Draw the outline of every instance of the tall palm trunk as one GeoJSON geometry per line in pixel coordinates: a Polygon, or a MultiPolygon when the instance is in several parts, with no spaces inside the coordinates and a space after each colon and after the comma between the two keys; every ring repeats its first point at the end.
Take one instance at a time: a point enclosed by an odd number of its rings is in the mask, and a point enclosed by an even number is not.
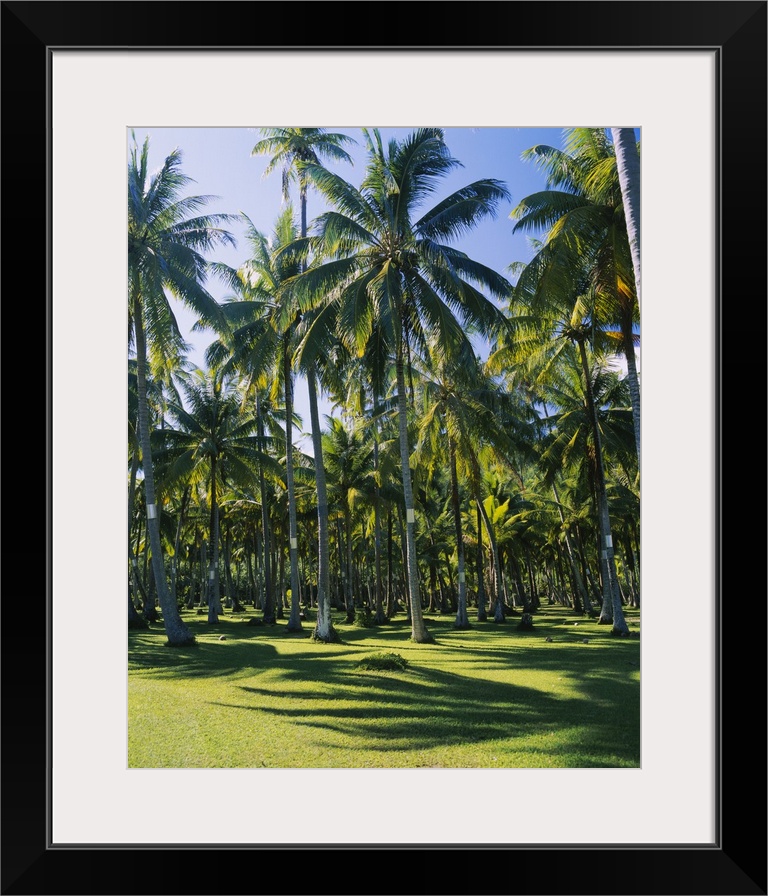
{"type": "Polygon", "coordinates": [[[478,495],[476,500],[478,511],[484,523],[488,535],[492,558],[494,578],[494,594],[490,597],[494,603],[494,623],[500,623],[505,622],[504,597],[498,548],[492,525],[484,506],[478,495]]]}
{"type": "Polygon", "coordinates": [[[165,572],[159,526],[159,515],[156,500],[150,441],[146,373],[146,344],[141,305],[137,289],[132,296],[137,364],[138,412],[139,422],[139,436],[144,473],[145,495],[147,510],[147,529],[149,536],[152,562],[158,598],[163,616],[163,621],[169,645],[180,646],[194,643],[195,638],[181,619],[177,605],[172,599],[169,591],[165,572]]]}
{"type": "Polygon", "coordinates": [[[600,559],[604,562],[612,601],[613,619],[613,634],[628,635],[629,630],[624,617],[618,582],[608,504],[600,434],[584,340],[578,342],[585,382],[585,390],[588,408],[595,444],[596,475],[597,483],[599,516],[601,533],[600,559]]]}
{"type": "Polygon", "coordinates": [[[316,640],[328,643],[338,641],[338,636],[334,629],[331,619],[330,594],[330,562],[329,517],[326,476],[323,462],[322,441],[319,419],[316,378],[312,368],[307,373],[307,377],[313,450],[315,461],[315,476],[318,506],[318,580],[316,625],[312,637],[316,640]]]}
{"type": "Polygon", "coordinates": [[[478,621],[487,621],[486,599],[484,580],[484,562],[482,538],[482,520],[480,508],[480,499],[476,497],[477,527],[477,553],[476,557],[478,586],[477,587],[477,617],[478,621]]]}
{"type": "Polygon", "coordinates": [[[139,461],[138,446],[135,446],[132,459],[130,481],[129,485],[128,516],[128,551],[130,583],[128,591],[128,628],[147,628],[147,623],[138,612],[135,603],[135,597],[139,589],[137,570],[137,562],[133,554],[131,543],[131,527],[138,466],[139,461]]]}
{"type": "Polygon", "coordinates": [[[415,513],[410,468],[410,453],[408,441],[407,422],[406,391],[402,350],[399,348],[396,363],[397,399],[402,478],[406,515],[406,549],[408,597],[412,627],[412,639],[418,643],[430,643],[434,640],[426,629],[422,611],[418,575],[415,535],[415,513]]]}
{"type": "Polygon", "coordinates": [[[467,597],[465,559],[460,506],[456,460],[456,446],[453,439],[449,439],[449,452],[451,483],[451,498],[454,517],[457,545],[458,567],[458,591],[457,612],[454,627],[458,629],[467,629],[471,627],[467,616],[467,597]]]}
{"type": "MultiPolygon", "coordinates": [[[[242,609],[238,598],[237,589],[237,583],[232,576],[232,554],[231,550],[232,540],[231,526],[227,522],[226,533],[223,543],[224,557],[225,586],[227,591],[228,605],[234,611],[239,613],[242,609]]],[[[236,579],[239,579],[239,571],[236,567],[236,579]]]]}
{"type": "Polygon", "coordinates": [[[393,546],[393,517],[392,510],[389,508],[387,519],[387,591],[386,614],[388,618],[392,617],[396,610],[396,600],[394,590],[394,569],[393,546]]]}
{"type": "MultiPolygon", "coordinates": [[[[272,588],[271,563],[271,551],[268,507],[263,461],[259,458],[258,469],[261,504],[263,559],[262,567],[264,588],[262,607],[264,624],[273,624],[275,620],[274,600],[272,588]]],[[[256,411],[260,454],[264,452],[264,425],[258,393],[256,399],[256,411]]]]}
{"type": "Polygon", "coordinates": [[[565,519],[557,490],[554,482],[552,482],[552,489],[561,523],[565,534],[566,550],[576,588],[578,601],[574,603],[576,609],[582,606],[587,613],[591,616],[592,612],[591,602],[586,588],[584,585],[577,563],[570,533],[565,523],[565,519]]]}
{"type": "Polygon", "coordinates": [[[184,490],[180,507],[174,543],[174,553],[172,561],[171,576],[171,594],[174,601],[177,601],[177,586],[179,566],[179,557],[181,538],[185,517],[191,489],[188,485],[184,490]]]}
{"type": "Polygon", "coordinates": [[[211,463],[211,498],[209,536],[210,550],[210,565],[208,571],[208,592],[207,596],[208,610],[208,624],[217,624],[219,620],[218,616],[219,606],[219,548],[218,525],[218,507],[216,481],[216,462],[214,457],[211,463]]]}
{"type": "Polygon", "coordinates": [[[344,588],[346,609],[346,623],[353,623],[355,618],[355,610],[353,580],[352,561],[352,533],[351,514],[348,503],[345,503],[344,510],[345,565],[345,574],[344,578],[345,584],[344,588]]]}
{"type": "Polygon", "coordinates": [[[283,350],[283,356],[285,388],[286,430],[286,481],[288,494],[289,512],[289,546],[291,597],[290,614],[287,630],[293,632],[301,630],[298,555],[297,522],[294,477],[293,442],[293,378],[287,340],[283,350]]]}
{"type": "Polygon", "coordinates": [[[640,160],[633,128],[611,128],[616,155],[617,168],[632,259],[638,299],[640,294],[640,160]]]}
{"type": "Polygon", "coordinates": [[[625,340],[625,356],[627,364],[627,380],[629,389],[632,408],[635,441],[638,464],[638,472],[640,467],[641,447],[641,430],[640,425],[641,415],[640,410],[641,404],[639,380],[636,357],[633,344],[631,340],[625,340]]]}
{"type": "MultiPolygon", "coordinates": [[[[142,578],[139,574],[139,557],[141,553],[142,525],[142,517],[140,517],[137,524],[136,543],[135,551],[131,557],[131,563],[134,583],[141,597],[142,608],[146,610],[148,607],[148,600],[142,578]]],[[[147,541],[145,536],[145,542],[147,541]]]]}
{"type": "Polygon", "coordinates": [[[387,620],[383,605],[383,597],[381,559],[381,540],[382,542],[379,473],[378,448],[378,421],[374,418],[373,425],[373,454],[375,483],[374,492],[374,555],[375,577],[375,596],[376,612],[374,618],[374,624],[384,624],[387,620]]]}
{"type": "Polygon", "coordinates": [[[636,452],[639,472],[640,460],[641,406],[639,376],[637,368],[637,361],[634,344],[633,319],[633,309],[628,306],[623,306],[620,321],[622,340],[621,346],[627,363],[627,374],[626,379],[630,394],[631,405],[636,452]]]}
{"type": "MultiPolygon", "coordinates": [[[[622,196],[622,201],[631,253],[638,303],[641,294],[640,235],[640,160],[633,128],[611,128],[616,156],[617,170],[622,196]]],[[[624,325],[625,339],[625,354],[627,362],[629,387],[631,396],[638,465],[640,461],[640,396],[634,348],[631,337],[631,320],[628,327],[624,325]]]]}
{"type": "MultiPolygon", "coordinates": [[[[323,461],[322,438],[319,419],[317,395],[317,386],[314,368],[310,368],[306,374],[309,400],[313,450],[315,461],[315,475],[318,504],[318,584],[316,625],[313,634],[313,639],[325,642],[338,641],[338,636],[333,629],[330,610],[330,555],[328,521],[327,485],[323,461]]],[[[301,177],[300,182],[300,191],[301,239],[307,236],[307,181],[301,177]]]]}

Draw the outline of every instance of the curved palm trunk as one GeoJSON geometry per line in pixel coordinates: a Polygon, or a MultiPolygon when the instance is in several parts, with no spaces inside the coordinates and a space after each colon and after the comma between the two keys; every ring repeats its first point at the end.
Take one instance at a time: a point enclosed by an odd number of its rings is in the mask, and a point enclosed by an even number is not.
{"type": "Polygon", "coordinates": [[[406,391],[402,353],[398,352],[396,363],[397,399],[402,478],[406,515],[406,551],[408,596],[412,627],[412,639],[418,643],[432,643],[433,639],[427,630],[424,621],[421,604],[416,553],[415,532],[415,511],[409,462],[410,456],[407,427],[406,391]]]}
{"type": "MultiPolygon", "coordinates": [[[[263,574],[264,589],[263,602],[263,620],[265,624],[273,624],[275,620],[274,599],[272,589],[271,562],[271,552],[268,510],[266,496],[266,489],[263,462],[259,459],[258,467],[259,473],[259,483],[261,499],[263,574]]],[[[256,395],[256,411],[260,453],[264,451],[264,427],[259,396],[256,395]]]]}
{"type": "Polygon", "coordinates": [[[137,375],[139,434],[144,473],[145,495],[147,510],[147,528],[149,535],[152,562],[158,598],[163,616],[163,621],[169,645],[174,646],[182,646],[194,643],[195,638],[181,619],[177,604],[172,600],[166,579],[159,527],[159,517],[155,494],[154,475],[149,434],[149,420],[146,375],[146,344],[141,306],[139,299],[138,292],[134,289],[133,302],[134,329],[137,363],[137,375]]]}
{"type": "Polygon", "coordinates": [[[219,549],[218,526],[218,508],[216,482],[216,463],[214,458],[211,465],[211,500],[209,533],[210,553],[211,558],[208,570],[208,591],[207,595],[208,613],[208,624],[216,624],[220,621],[218,617],[219,607],[219,549]]]}
{"type": "Polygon", "coordinates": [[[138,590],[137,562],[133,554],[131,546],[131,528],[133,504],[133,498],[135,493],[138,464],[138,447],[134,446],[129,487],[128,514],[128,551],[129,567],[128,612],[128,628],[147,628],[147,623],[138,612],[132,594],[136,594],[138,590]]]}
{"type": "Polygon", "coordinates": [[[639,472],[641,452],[641,430],[640,426],[641,414],[640,409],[641,405],[640,390],[635,351],[630,332],[629,336],[625,340],[625,356],[627,364],[627,380],[630,393],[637,458],[639,472]]]}
{"type": "Polygon", "coordinates": [[[613,612],[613,634],[628,635],[629,630],[624,617],[620,591],[619,591],[608,504],[600,434],[589,372],[589,368],[584,341],[580,340],[579,345],[580,354],[585,380],[585,389],[588,407],[595,443],[596,472],[599,515],[601,534],[600,559],[605,565],[613,612]]]}
{"type": "MultiPolygon", "coordinates": [[[[327,491],[325,471],[323,463],[322,440],[319,419],[316,380],[313,367],[306,372],[309,399],[316,486],[318,502],[318,584],[316,625],[312,637],[325,643],[339,640],[332,624],[330,608],[330,557],[327,491]]],[[[305,239],[307,232],[307,183],[302,178],[300,185],[301,237],[305,239]]]]}
{"type": "Polygon", "coordinates": [[[141,576],[139,574],[139,557],[141,553],[140,547],[141,541],[141,517],[138,521],[136,540],[136,549],[131,558],[131,565],[133,572],[133,580],[136,588],[141,597],[141,605],[144,610],[148,609],[148,599],[141,576]]]}
{"type": "Polygon", "coordinates": [[[640,295],[640,160],[633,128],[611,128],[616,155],[618,177],[621,189],[626,223],[631,252],[638,299],[640,295]]]}
{"type": "Polygon", "coordinates": [[[286,343],[283,356],[285,385],[286,431],[286,481],[288,493],[289,513],[289,546],[291,591],[290,614],[287,630],[293,632],[303,630],[300,618],[300,603],[298,561],[298,541],[294,477],[293,444],[293,386],[290,359],[286,343]]]}
{"type": "Polygon", "coordinates": [[[346,568],[345,577],[345,586],[346,622],[350,624],[354,622],[355,616],[355,611],[353,591],[352,554],[352,534],[351,515],[348,503],[345,503],[344,510],[345,554],[345,564],[346,568]]]}
{"type": "Polygon", "coordinates": [[[495,536],[492,525],[482,502],[478,496],[477,503],[477,507],[484,523],[489,540],[491,551],[493,565],[495,584],[494,590],[495,594],[491,596],[494,603],[494,623],[501,623],[505,621],[504,602],[504,598],[501,575],[501,571],[498,550],[495,536]]]}
{"type": "MultiPolygon", "coordinates": [[[[631,252],[636,289],[639,303],[641,292],[640,244],[640,160],[633,128],[611,128],[616,155],[617,170],[621,191],[628,238],[631,252]]],[[[631,396],[637,456],[640,464],[640,394],[633,341],[631,319],[623,328],[628,374],[628,382],[631,396]]]]}
{"type": "Polygon", "coordinates": [[[458,629],[467,629],[471,627],[467,616],[467,598],[465,560],[460,506],[456,462],[456,447],[453,440],[449,438],[449,451],[451,482],[451,496],[457,543],[458,567],[458,602],[456,618],[454,627],[458,629]]]}
{"type": "Polygon", "coordinates": [[[307,373],[308,388],[313,449],[315,460],[315,475],[318,505],[318,581],[316,626],[312,638],[327,643],[338,641],[338,636],[334,629],[331,619],[330,594],[330,563],[329,518],[326,476],[323,462],[322,441],[319,418],[316,382],[314,371],[310,369],[307,373]]]}
{"type": "Polygon", "coordinates": [[[477,617],[478,621],[487,621],[486,599],[484,580],[484,565],[482,535],[482,520],[480,508],[480,500],[476,497],[477,513],[477,539],[478,539],[476,560],[478,584],[477,589],[477,617]]]}
{"type": "Polygon", "coordinates": [[[374,555],[375,577],[375,596],[376,612],[374,618],[374,624],[379,625],[386,623],[387,619],[383,604],[382,572],[381,567],[381,543],[382,539],[381,528],[381,520],[378,451],[378,421],[374,419],[373,428],[373,451],[375,486],[374,491],[374,555]]]}

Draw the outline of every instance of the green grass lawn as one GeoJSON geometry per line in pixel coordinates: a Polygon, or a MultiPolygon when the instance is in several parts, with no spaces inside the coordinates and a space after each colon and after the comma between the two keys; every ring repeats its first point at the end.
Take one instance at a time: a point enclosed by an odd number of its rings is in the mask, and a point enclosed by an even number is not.
{"type": "MultiPolygon", "coordinates": [[[[534,615],[535,631],[520,632],[515,615],[502,624],[474,622],[470,631],[453,630],[453,616],[425,616],[436,644],[420,646],[410,640],[410,627],[401,615],[385,626],[366,628],[344,625],[342,613],[333,622],[344,643],[325,645],[309,638],[315,623],[310,615],[300,633],[288,634],[283,620],[270,627],[247,625],[253,614],[224,615],[215,627],[193,611],[183,613],[199,644],[186,648],[168,648],[162,624],[129,633],[128,723],[128,760],[131,768],[467,768],[640,767],[640,640],[612,636],[609,628],[560,608],[546,607],[534,615]],[[405,667],[383,670],[364,660],[380,653],[398,654],[405,667]]],[[[632,634],[639,634],[639,613],[626,611],[632,634]]]]}

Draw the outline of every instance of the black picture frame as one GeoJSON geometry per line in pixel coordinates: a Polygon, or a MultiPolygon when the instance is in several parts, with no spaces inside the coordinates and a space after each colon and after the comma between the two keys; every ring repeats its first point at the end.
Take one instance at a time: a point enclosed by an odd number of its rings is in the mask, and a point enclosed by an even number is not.
{"type": "MultiPolygon", "coordinates": [[[[766,666],[765,605],[753,606],[756,577],[762,594],[765,580],[743,548],[723,554],[723,513],[738,509],[735,492],[756,494],[761,475],[750,447],[751,482],[733,476],[736,452],[723,453],[724,434],[747,433],[755,421],[754,399],[765,379],[766,291],[766,2],[687,0],[680,2],[522,2],[414,3],[397,7],[398,21],[408,20],[407,34],[397,43],[367,41],[364,4],[352,7],[334,3],[249,4],[232,2],[2,2],[2,241],[8,348],[14,365],[3,365],[11,388],[33,389],[39,407],[46,395],[45,432],[35,441],[44,446],[45,494],[37,500],[14,501],[3,545],[14,588],[6,588],[2,623],[2,894],[278,893],[613,894],[720,896],[766,894],[766,666]],[[337,847],[232,848],[165,845],[51,848],[49,837],[50,635],[51,565],[51,367],[38,374],[43,316],[46,321],[46,357],[50,359],[50,223],[43,225],[50,202],[49,60],[51,48],[242,47],[243,8],[261,26],[255,45],[298,49],[389,48],[526,48],[553,49],[714,48],[719,56],[719,225],[717,387],[717,566],[718,794],[716,842],[710,847],[544,845],[461,847],[441,844],[355,847],[339,842],[337,847]],[[37,363],[15,356],[16,333],[36,331],[37,363]],[[351,14],[358,23],[354,42],[340,41],[340,21],[351,14]],[[45,588],[40,580],[43,530],[47,563],[45,588]]],[[[670,621],[685,639],[685,610],[670,606],[670,621]]],[[[670,152],[695,152],[695,134],[689,147],[670,147],[670,152]]],[[[606,795],[606,810],[623,796],[618,792],[606,795]]],[[[395,4],[372,3],[390,14],[395,4]]],[[[759,502],[756,515],[764,521],[765,505],[759,502]]]]}

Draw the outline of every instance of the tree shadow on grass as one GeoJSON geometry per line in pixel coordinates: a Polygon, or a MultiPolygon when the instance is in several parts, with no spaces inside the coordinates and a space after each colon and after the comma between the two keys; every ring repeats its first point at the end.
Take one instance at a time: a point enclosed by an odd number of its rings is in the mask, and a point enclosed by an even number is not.
{"type": "Polygon", "coordinates": [[[284,670],[268,688],[238,685],[244,701],[218,704],[275,716],[315,733],[315,746],[324,750],[350,750],[334,743],[356,744],[379,753],[416,752],[441,747],[505,743],[504,750],[516,750],[515,743],[529,755],[541,754],[543,766],[553,754],[560,756],[562,766],[571,764],[567,756],[589,756],[583,767],[616,766],[606,758],[618,756],[621,762],[630,765],[639,763],[639,702],[636,685],[626,681],[611,681],[609,690],[596,679],[583,695],[565,697],[514,684],[485,680],[441,670],[420,668],[395,674],[361,673],[331,667],[325,662],[322,680],[314,692],[306,692],[307,671],[298,667],[284,670]],[[522,741],[531,736],[553,736],[552,746],[536,747],[522,741]],[[563,736],[571,728],[572,735],[563,736]]]}
{"type": "Polygon", "coordinates": [[[587,645],[553,619],[540,632],[519,633],[510,627],[485,628],[476,639],[471,631],[456,631],[447,617],[443,625],[432,626],[438,645],[418,645],[409,640],[409,629],[378,627],[372,631],[351,628],[343,633],[344,644],[288,643],[277,627],[249,626],[238,620],[207,628],[203,621],[194,629],[199,642],[193,647],[169,650],[162,630],[129,633],[130,674],[165,679],[219,678],[230,681],[232,699],[213,701],[208,705],[253,711],[255,727],[262,713],[297,728],[312,746],[308,755],[339,755],[333,767],[360,767],[356,762],[368,749],[378,756],[377,766],[403,766],[397,752],[413,754],[409,767],[433,764],[418,752],[474,744],[489,763],[470,766],[492,768],[492,753],[506,754],[508,768],[517,751],[541,761],[539,767],[608,767],[639,765],[640,722],[639,641],[590,632],[587,645]],[[387,673],[357,670],[355,661],[383,645],[400,653],[409,663],[407,670],[387,673]],[[551,692],[522,684],[538,674],[565,685],[551,692]],[[553,643],[544,641],[548,629],[556,633],[553,643]],[[358,751],[348,763],[344,751],[358,751]]]}
{"type": "Polygon", "coordinates": [[[129,645],[129,674],[160,678],[240,677],[252,675],[261,669],[272,668],[279,659],[278,650],[269,642],[255,643],[257,639],[253,636],[244,642],[227,637],[220,641],[217,633],[211,633],[205,641],[200,639],[192,646],[169,648],[165,645],[165,633],[152,631],[132,633],[129,645]]]}

